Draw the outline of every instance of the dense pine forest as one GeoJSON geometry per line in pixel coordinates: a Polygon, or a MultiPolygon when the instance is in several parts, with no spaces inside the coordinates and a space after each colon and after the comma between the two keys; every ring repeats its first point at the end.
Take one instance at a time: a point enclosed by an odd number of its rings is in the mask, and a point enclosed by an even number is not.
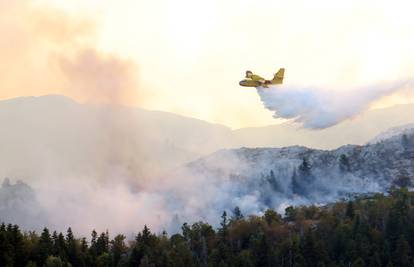
{"type": "Polygon", "coordinates": [[[132,240],[128,241],[124,235],[119,234],[112,237],[106,232],[99,234],[93,230],[90,238],[76,238],[70,228],[64,233],[51,232],[47,227],[40,234],[22,231],[17,225],[0,225],[0,266],[115,266],[159,267],[163,266],[180,267],[202,266],[237,267],[273,266],[414,266],[413,252],[414,246],[414,193],[404,189],[391,189],[388,194],[378,194],[371,196],[362,196],[321,207],[314,206],[288,207],[283,217],[273,210],[267,210],[263,216],[244,216],[237,206],[231,214],[223,213],[220,226],[216,229],[204,222],[198,222],[191,225],[183,224],[181,232],[170,236],[166,233],[154,234],[147,226],[132,240]]]}

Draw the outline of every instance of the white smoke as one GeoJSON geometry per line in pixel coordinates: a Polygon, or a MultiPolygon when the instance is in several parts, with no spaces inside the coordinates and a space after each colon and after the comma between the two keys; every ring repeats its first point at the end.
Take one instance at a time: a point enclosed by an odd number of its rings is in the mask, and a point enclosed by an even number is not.
{"type": "MultiPolygon", "coordinates": [[[[383,151],[394,151],[386,156],[392,166],[397,166],[409,174],[414,172],[409,160],[403,160],[403,166],[392,161],[404,155],[399,136],[395,141],[385,145],[363,147],[362,153],[365,169],[360,169],[358,157],[349,158],[355,163],[355,172],[343,173],[338,164],[339,155],[354,155],[356,151],[360,151],[361,147],[347,146],[328,152],[321,150],[313,150],[298,146],[283,148],[247,148],[222,150],[156,177],[146,180],[136,177],[137,181],[126,178],[124,170],[100,176],[93,172],[89,175],[82,175],[59,168],[53,176],[42,176],[32,180],[27,185],[17,182],[14,186],[7,179],[0,188],[0,222],[17,223],[27,230],[40,230],[45,226],[62,232],[70,226],[76,232],[86,237],[93,228],[99,232],[110,229],[111,233],[124,233],[130,236],[146,224],[153,230],[159,232],[165,229],[170,233],[176,233],[184,222],[192,223],[201,220],[211,223],[215,226],[219,225],[220,216],[223,210],[230,212],[237,205],[245,215],[262,215],[267,208],[273,208],[283,215],[286,206],[329,203],[355,193],[383,192],[389,185],[391,181],[378,173],[379,168],[386,166],[383,161],[377,160],[378,146],[383,151]],[[312,177],[308,180],[302,177],[296,191],[293,190],[293,178],[304,157],[308,158],[312,171],[312,177]]],[[[125,168],[108,159],[108,166],[103,172],[125,168]]],[[[393,169],[391,173],[398,173],[399,169],[393,169]]],[[[63,159],[68,155],[60,155],[63,159]]],[[[92,164],[90,160],[84,163],[92,164]]]]}
{"type": "Polygon", "coordinates": [[[297,122],[302,124],[305,128],[317,129],[321,129],[329,127],[351,118],[367,110],[373,102],[383,97],[407,88],[414,89],[414,80],[408,79],[378,85],[374,85],[342,91],[336,91],[327,89],[311,87],[300,87],[290,86],[272,87],[268,88],[258,87],[257,91],[265,107],[274,112],[274,118],[292,119],[297,122]]]}

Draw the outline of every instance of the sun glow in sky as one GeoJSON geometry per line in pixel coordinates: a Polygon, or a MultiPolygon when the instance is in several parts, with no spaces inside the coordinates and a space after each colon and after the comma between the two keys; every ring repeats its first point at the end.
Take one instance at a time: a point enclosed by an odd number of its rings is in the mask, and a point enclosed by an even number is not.
{"type": "MultiPolygon", "coordinates": [[[[123,59],[114,69],[134,77],[135,82],[110,81],[120,86],[129,86],[134,93],[130,93],[119,102],[129,105],[173,112],[213,122],[222,123],[231,127],[257,126],[276,123],[269,111],[265,110],[260,102],[255,90],[238,87],[238,81],[243,78],[245,70],[249,69],[269,78],[279,67],[286,67],[286,83],[307,86],[313,85],[340,90],[402,78],[412,77],[414,69],[414,33],[414,17],[411,13],[414,7],[412,1],[274,1],[220,0],[202,1],[197,0],[109,1],[83,0],[37,0],[21,6],[10,7],[10,11],[25,17],[29,14],[37,16],[47,7],[49,16],[55,14],[68,16],[65,26],[82,19],[90,21],[97,29],[89,36],[82,35],[82,44],[94,49],[96,57],[107,64],[114,62],[113,55],[123,59]],[[30,5],[30,12],[19,13],[22,8],[27,9],[30,5]],[[125,70],[131,64],[134,68],[125,70]]],[[[54,82],[49,84],[39,81],[39,89],[24,89],[21,83],[13,83],[12,77],[25,77],[3,73],[9,80],[0,85],[0,98],[51,93],[61,93],[82,101],[101,101],[101,97],[92,94],[83,99],[81,92],[69,93],[60,82],[64,81],[66,86],[78,86],[88,90],[92,82],[70,82],[86,71],[74,71],[77,62],[89,64],[91,60],[86,55],[78,61],[71,60],[73,52],[71,35],[61,37],[53,46],[50,41],[37,44],[36,64],[47,65],[51,56],[58,52],[64,56],[58,63],[72,72],[64,77],[42,77],[41,80],[49,78],[54,82]]],[[[401,102],[413,102],[410,97],[393,96],[380,102],[377,106],[385,106],[401,102]]],[[[26,47],[38,35],[22,31],[26,47]]],[[[49,22],[41,24],[42,33],[57,25],[49,22]]],[[[11,5],[6,1],[0,0],[3,12],[11,5]]],[[[96,69],[112,73],[112,68],[101,67],[96,69]]],[[[10,32],[5,31],[2,38],[11,39],[10,32]]],[[[93,79],[105,79],[105,75],[99,75],[93,79]]],[[[8,21],[3,18],[0,22],[6,25],[8,21]]],[[[18,47],[14,51],[20,55],[18,47]]],[[[101,84],[108,85],[105,80],[101,84]]]]}

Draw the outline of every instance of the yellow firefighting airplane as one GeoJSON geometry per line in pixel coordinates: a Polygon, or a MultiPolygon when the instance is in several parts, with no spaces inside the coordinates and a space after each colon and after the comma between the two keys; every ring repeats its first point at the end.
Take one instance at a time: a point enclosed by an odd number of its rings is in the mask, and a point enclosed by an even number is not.
{"type": "Polygon", "coordinates": [[[266,80],[258,75],[253,74],[251,71],[246,71],[246,75],[245,78],[247,78],[239,82],[240,87],[241,86],[248,87],[264,87],[268,88],[270,86],[268,85],[273,85],[282,84],[283,82],[284,74],[285,70],[284,68],[280,68],[278,72],[275,74],[273,79],[271,80],[266,80]]]}

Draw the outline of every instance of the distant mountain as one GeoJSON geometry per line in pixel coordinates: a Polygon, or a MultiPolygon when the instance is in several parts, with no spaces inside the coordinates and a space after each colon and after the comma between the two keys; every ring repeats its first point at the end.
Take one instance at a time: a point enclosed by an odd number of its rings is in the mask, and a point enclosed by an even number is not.
{"type": "Polygon", "coordinates": [[[83,105],[63,96],[51,95],[39,97],[23,97],[0,102],[0,145],[2,153],[0,153],[0,177],[9,177],[26,179],[40,179],[45,176],[68,176],[121,179],[142,179],[147,176],[162,172],[231,144],[231,130],[224,126],[184,117],[165,112],[151,111],[136,108],[116,107],[101,105],[83,105]]]}
{"type": "Polygon", "coordinates": [[[330,149],[345,144],[363,144],[384,130],[396,126],[414,122],[414,104],[370,111],[354,119],[328,129],[318,131],[302,129],[296,124],[289,123],[259,128],[246,128],[233,131],[227,127],[177,115],[168,112],[152,111],[135,108],[80,104],[66,97],[57,95],[38,97],[23,97],[0,101],[0,145],[2,149],[0,156],[0,177],[9,177],[26,180],[66,176],[82,178],[90,177],[98,179],[122,179],[130,181],[142,181],[151,176],[155,176],[223,148],[252,147],[282,147],[292,145],[301,145],[316,148],[330,149]]]}

